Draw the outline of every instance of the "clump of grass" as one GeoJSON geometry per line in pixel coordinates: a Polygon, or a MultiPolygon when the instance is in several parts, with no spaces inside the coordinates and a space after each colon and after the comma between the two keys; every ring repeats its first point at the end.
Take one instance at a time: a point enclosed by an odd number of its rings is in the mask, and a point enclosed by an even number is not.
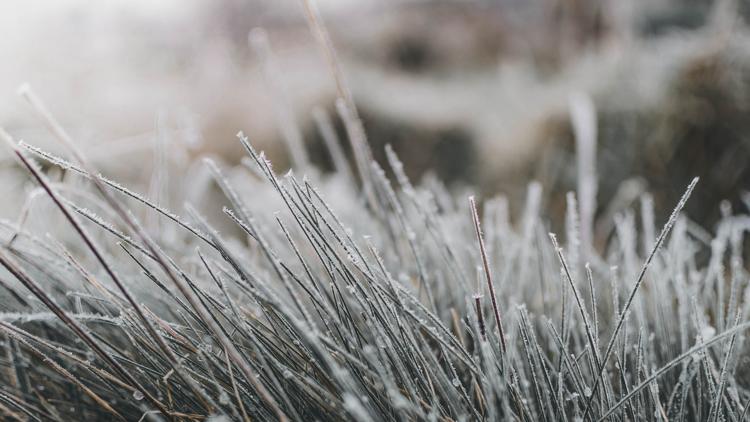
{"type": "MultiPolygon", "coordinates": [[[[468,205],[440,190],[411,186],[392,150],[388,154],[398,187],[394,188],[375,162],[367,169],[375,201],[371,204],[354,190],[344,190],[357,209],[356,218],[340,218],[308,179],[278,175],[241,133],[238,137],[257,169],[283,201],[284,209],[254,214],[244,198],[214,162],[207,163],[232,207],[223,212],[247,235],[247,240],[220,235],[190,205],[184,218],[86,168],[82,154],[76,164],[24,144],[12,144],[18,158],[53,202],[81,241],[77,252],[4,221],[0,262],[12,277],[2,276],[5,298],[0,323],[5,353],[0,407],[6,416],[23,420],[120,418],[197,419],[220,415],[235,419],[356,420],[436,419],[445,420],[513,418],[535,420],[582,419],[741,419],[748,401],[747,381],[734,375],[742,361],[747,289],[741,241],[748,217],[727,215],[711,240],[679,214],[697,180],[692,182],[659,236],[639,249],[633,217],[623,219],[604,254],[582,244],[575,215],[569,215],[568,246],[561,248],[553,234],[550,242],[532,203],[520,231],[515,230],[500,207],[485,207],[483,230],[473,197],[468,205]],[[104,200],[85,205],[66,197],[35,165],[38,158],[87,179],[104,200]],[[125,199],[138,201],[185,232],[178,238],[144,230],[125,199]],[[589,256],[587,264],[568,263],[566,255],[589,256]],[[93,213],[91,206],[119,219],[110,221],[93,213]],[[628,260],[643,260],[640,269],[628,260]]],[[[653,218],[645,211],[642,225],[652,225],[653,218]]]]}
{"type": "MultiPolygon", "coordinates": [[[[385,151],[394,182],[371,157],[357,114],[314,8],[307,10],[332,64],[341,96],[338,108],[353,146],[356,171],[349,169],[340,151],[332,147],[339,171],[331,176],[320,175],[301,157],[297,164],[308,174],[300,180],[293,171],[281,177],[242,132],[237,136],[254,171],[240,182],[211,159],[204,163],[228,202],[222,213],[238,231],[222,235],[191,203],[181,215],[99,174],[30,89],[24,95],[71,154],[71,162],[1,134],[70,229],[59,241],[26,229],[26,225],[0,221],[0,263],[7,271],[0,275],[0,367],[0,413],[8,419],[35,420],[419,420],[745,420],[750,402],[744,336],[749,295],[743,245],[749,217],[728,211],[713,235],[703,231],[680,213],[698,180],[692,181],[658,236],[648,198],[642,201],[640,220],[630,211],[620,217],[605,249],[594,248],[591,232],[596,185],[590,140],[584,140],[589,168],[581,173],[582,201],[569,193],[564,248],[549,232],[540,208],[541,186],[533,183],[519,229],[510,223],[504,199],[485,201],[481,214],[474,199],[454,195],[438,183],[414,186],[394,151],[385,151]],[[36,166],[37,159],[67,171],[69,183],[54,183],[36,166]],[[318,187],[335,186],[337,198],[328,198],[318,187]],[[348,204],[343,214],[328,204],[331,199],[348,204]],[[262,192],[261,184],[270,187],[276,203],[262,192]],[[160,224],[141,225],[143,215],[160,224]]],[[[331,126],[321,114],[321,128],[331,126]]]]}

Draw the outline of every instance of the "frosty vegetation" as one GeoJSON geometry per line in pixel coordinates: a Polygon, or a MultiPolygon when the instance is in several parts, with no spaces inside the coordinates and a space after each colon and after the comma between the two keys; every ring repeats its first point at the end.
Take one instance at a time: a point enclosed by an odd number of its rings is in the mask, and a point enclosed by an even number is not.
{"type": "MultiPolygon", "coordinates": [[[[1,134],[38,187],[29,198],[50,201],[47,222],[36,213],[23,213],[17,222],[1,222],[0,273],[0,414],[11,420],[262,420],[453,421],[476,420],[572,421],[627,420],[746,420],[750,401],[746,332],[749,298],[744,242],[750,219],[724,206],[724,220],[709,232],[679,213],[694,189],[711,189],[692,180],[670,217],[654,216],[652,201],[644,195],[636,209],[617,216],[605,246],[594,246],[592,236],[596,190],[594,139],[581,139],[580,192],[568,194],[565,233],[551,234],[540,200],[542,187],[532,182],[523,214],[512,222],[508,204],[502,197],[480,200],[450,191],[435,180],[416,187],[409,181],[396,154],[387,148],[387,172],[372,159],[355,107],[341,79],[327,35],[310,9],[310,17],[336,75],[341,99],[338,106],[355,159],[350,167],[333,132],[321,125],[338,172],[322,176],[298,150],[295,171],[280,176],[243,133],[237,135],[248,156],[239,170],[208,160],[202,164],[226,198],[223,218],[235,228],[223,233],[190,202],[175,213],[156,199],[133,191],[97,173],[44,106],[27,88],[25,95],[39,115],[68,150],[69,158],[58,157],[1,134]],[[66,171],[64,182],[50,181],[38,163],[66,171]]],[[[592,138],[587,101],[577,99],[572,111],[584,136],[592,138]]],[[[170,176],[157,171],[153,178],[164,181],[170,176]]]]}

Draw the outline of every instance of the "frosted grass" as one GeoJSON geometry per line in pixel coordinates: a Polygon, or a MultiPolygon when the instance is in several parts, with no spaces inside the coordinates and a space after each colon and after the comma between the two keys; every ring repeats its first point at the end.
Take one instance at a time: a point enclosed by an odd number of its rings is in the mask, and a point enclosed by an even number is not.
{"type": "MultiPolygon", "coordinates": [[[[570,264],[566,257],[580,252],[575,196],[569,195],[565,248],[534,227],[545,220],[539,204],[540,186],[534,185],[519,228],[508,222],[502,199],[485,208],[484,225],[473,197],[468,206],[440,207],[429,200],[443,194],[408,182],[392,149],[387,153],[399,182],[393,187],[378,166],[370,166],[379,210],[376,214],[361,195],[350,198],[358,212],[340,216],[312,185],[329,183],[325,178],[300,182],[292,174],[281,178],[241,134],[250,157],[286,208],[258,213],[245,206],[248,201],[215,162],[205,161],[227,198],[226,215],[248,238],[220,234],[192,207],[169,223],[191,240],[179,248],[174,237],[151,232],[143,239],[135,227],[117,220],[113,210],[94,215],[84,195],[58,198],[61,205],[84,218],[92,244],[123,286],[121,290],[84,248],[71,254],[58,248],[40,248],[33,234],[8,223],[1,260],[14,277],[2,276],[4,292],[11,292],[0,313],[6,385],[1,401],[8,414],[41,419],[58,415],[82,414],[91,419],[107,417],[184,419],[222,416],[230,419],[425,420],[468,420],[506,418],[529,420],[623,420],[627,419],[738,420],[750,396],[742,377],[747,290],[741,238],[748,227],[746,216],[728,215],[709,245],[691,235],[680,212],[698,180],[692,182],[657,238],[620,226],[608,244],[592,263],[570,264]],[[494,291],[504,330],[491,300],[478,300],[494,291]],[[27,296],[21,284],[31,288],[36,300],[16,300],[27,296]],[[640,270],[628,268],[627,258],[641,262],[640,270]],[[38,359],[52,359],[53,365],[36,365],[38,359]],[[644,256],[637,244],[652,246],[644,256]],[[477,279],[490,289],[477,291],[477,279]],[[500,273],[501,284],[491,282],[500,273]]],[[[117,201],[135,198],[155,214],[175,216],[172,212],[116,184],[104,182],[117,201]]],[[[72,170],[75,166],[28,146],[34,156],[72,170]]],[[[646,206],[643,221],[656,220],[646,206]]],[[[90,171],[74,171],[90,182],[90,171]]]]}
{"type": "MultiPolygon", "coordinates": [[[[0,223],[0,368],[0,414],[12,420],[402,420],[455,421],[482,420],[564,421],[685,420],[746,420],[750,399],[746,337],[750,300],[745,245],[750,216],[724,206],[722,223],[709,232],[680,212],[694,189],[710,189],[691,182],[659,233],[652,199],[644,194],[637,209],[625,211],[603,224],[596,220],[595,111],[585,97],[574,98],[572,112],[580,153],[579,192],[567,194],[564,239],[549,233],[542,185],[530,183],[523,214],[512,218],[507,199],[456,195],[434,178],[413,184],[394,150],[386,146],[387,169],[375,163],[327,33],[313,5],[308,4],[308,17],[332,68],[340,97],[336,107],[349,139],[338,140],[330,117],[318,111],[316,117],[337,172],[281,175],[243,133],[237,135],[253,173],[239,172],[207,158],[200,163],[226,198],[221,204],[201,203],[205,174],[197,174],[195,200],[176,210],[160,183],[178,184],[181,180],[157,168],[146,196],[100,175],[75,148],[71,138],[28,86],[22,92],[42,120],[67,148],[70,159],[55,156],[0,132],[36,184],[18,223],[0,223]],[[64,182],[50,182],[35,160],[66,171],[64,182]],[[594,231],[609,227],[604,245],[594,245],[594,231]],[[354,163],[346,162],[341,143],[350,142],[354,163]],[[66,222],[54,236],[45,232],[58,221],[66,222]],[[46,198],[54,208],[36,210],[46,198]],[[218,223],[234,228],[220,233],[218,223]],[[216,216],[202,214],[213,205],[216,216]]],[[[172,146],[157,144],[155,163],[163,163],[172,146]]],[[[306,171],[308,157],[298,150],[295,172],[306,171]]],[[[293,128],[287,128],[290,148],[300,147],[293,128]]],[[[280,123],[293,124],[280,102],[280,123]]],[[[268,54],[261,38],[260,54],[268,54]]]]}

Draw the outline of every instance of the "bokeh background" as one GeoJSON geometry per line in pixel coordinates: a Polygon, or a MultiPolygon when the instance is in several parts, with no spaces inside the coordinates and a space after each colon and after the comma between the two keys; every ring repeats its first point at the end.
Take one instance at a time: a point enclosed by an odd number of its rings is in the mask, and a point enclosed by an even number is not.
{"type": "MultiPolygon", "coordinates": [[[[455,190],[470,187],[485,196],[503,192],[520,208],[528,181],[539,180],[544,187],[544,201],[553,219],[564,212],[566,192],[576,188],[576,156],[570,106],[583,98],[594,120],[600,218],[629,207],[643,191],[651,191],[661,216],[667,214],[694,175],[703,179],[687,209],[691,218],[709,228],[718,217],[722,199],[741,208],[750,177],[750,3],[746,1],[654,0],[480,0],[436,1],[321,0],[317,1],[364,122],[376,159],[384,159],[383,146],[391,143],[414,180],[436,177],[455,190]]],[[[307,26],[300,0],[113,0],[102,2],[75,0],[4,0],[0,5],[0,124],[17,138],[57,153],[63,151],[16,91],[20,84],[29,83],[95,164],[110,177],[147,192],[156,166],[165,166],[180,179],[198,171],[193,160],[207,154],[229,166],[240,164],[242,153],[234,135],[242,129],[256,145],[265,150],[281,173],[291,165],[276,110],[286,104],[313,161],[325,171],[333,169],[313,117],[316,107],[332,116],[334,128],[345,138],[335,107],[336,90],[326,62],[307,26]],[[254,28],[264,29],[272,57],[267,73],[247,37],[254,28]]],[[[15,219],[32,185],[5,148],[0,154],[0,216],[15,219]]]]}

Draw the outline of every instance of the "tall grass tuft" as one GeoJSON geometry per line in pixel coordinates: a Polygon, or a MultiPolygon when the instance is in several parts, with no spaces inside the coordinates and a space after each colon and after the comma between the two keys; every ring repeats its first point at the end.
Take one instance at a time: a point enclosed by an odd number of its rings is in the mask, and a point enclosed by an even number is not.
{"type": "MultiPolygon", "coordinates": [[[[513,225],[503,198],[480,201],[453,194],[439,183],[413,185],[393,149],[386,149],[388,171],[373,161],[359,118],[316,10],[308,4],[307,14],[333,68],[341,99],[337,105],[354,153],[353,170],[345,159],[329,117],[318,110],[316,117],[338,170],[330,176],[317,172],[301,150],[294,155],[295,171],[280,175],[242,132],[237,136],[248,157],[236,170],[208,159],[203,164],[227,200],[221,217],[235,229],[221,233],[204,211],[209,204],[186,203],[179,214],[169,210],[167,198],[149,198],[100,175],[29,87],[22,94],[72,157],[64,159],[0,133],[38,188],[29,194],[38,202],[43,194],[51,201],[43,216],[25,211],[18,222],[0,221],[0,413],[7,420],[263,420],[454,421],[477,420],[569,421],[680,420],[747,420],[750,396],[745,339],[750,293],[743,245],[750,218],[730,210],[712,234],[680,213],[698,181],[691,181],[657,237],[651,199],[643,197],[638,215],[633,211],[619,215],[605,245],[593,245],[596,179],[592,105],[579,97],[573,105],[582,151],[579,196],[569,193],[564,243],[550,232],[541,205],[542,187],[532,182],[524,214],[513,225]],[[64,183],[50,180],[38,162],[67,172],[64,183]]],[[[256,32],[253,40],[261,54],[268,55],[264,34],[256,32]]],[[[289,148],[302,148],[294,128],[287,132],[289,148]]],[[[280,122],[293,125],[280,102],[280,122]]],[[[158,162],[171,152],[162,145],[158,162]]],[[[167,175],[155,170],[154,178],[166,181],[167,175]]]]}

